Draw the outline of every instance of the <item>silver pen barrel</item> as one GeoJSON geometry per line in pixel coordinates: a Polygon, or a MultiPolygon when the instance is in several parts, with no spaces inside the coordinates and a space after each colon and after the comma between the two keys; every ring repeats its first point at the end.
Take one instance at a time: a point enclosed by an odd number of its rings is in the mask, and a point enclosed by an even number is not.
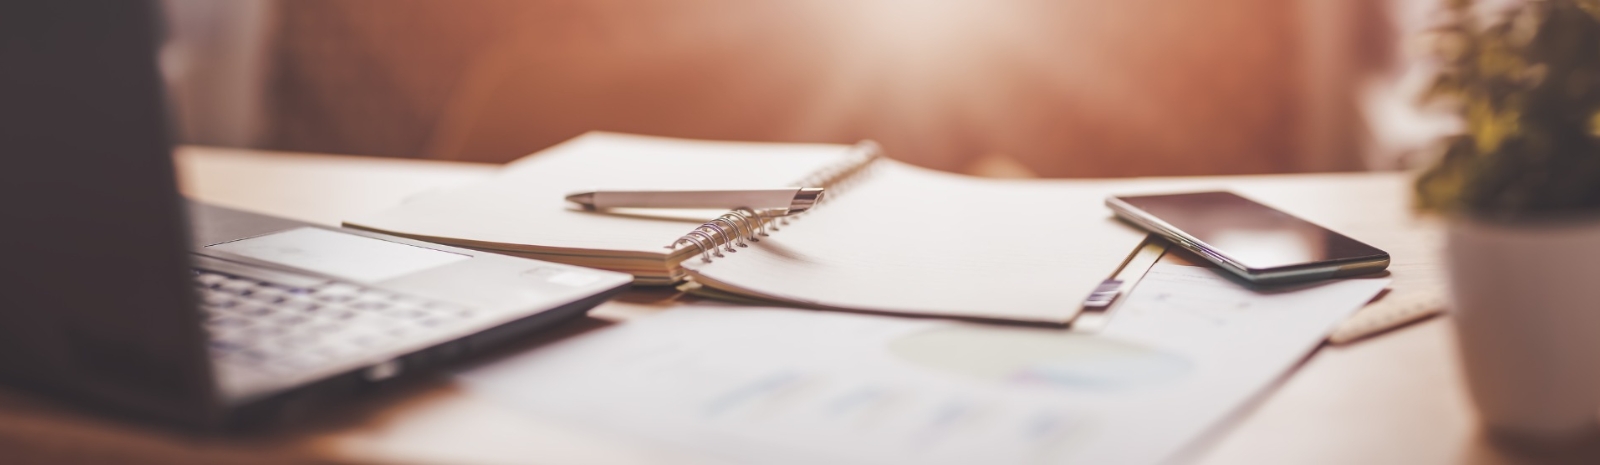
{"type": "Polygon", "coordinates": [[[815,206],[824,194],[824,188],[792,187],[777,189],[714,190],[601,190],[577,193],[566,196],[566,200],[589,210],[599,210],[617,208],[749,208],[757,210],[781,210],[791,214],[807,210],[815,206]]]}

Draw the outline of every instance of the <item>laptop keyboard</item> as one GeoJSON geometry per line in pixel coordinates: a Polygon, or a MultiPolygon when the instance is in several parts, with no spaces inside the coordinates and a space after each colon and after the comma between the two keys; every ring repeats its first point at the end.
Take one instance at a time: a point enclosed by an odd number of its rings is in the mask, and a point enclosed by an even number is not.
{"type": "Polygon", "coordinates": [[[257,375],[292,374],[374,352],[401,341],[463,322],[473,314],[470,308],[346,283],[330,282],[311,287],[298,287],[196,269],[194,279],[209,334],[212,358],[228,371],[245,370],[257,375]]]}

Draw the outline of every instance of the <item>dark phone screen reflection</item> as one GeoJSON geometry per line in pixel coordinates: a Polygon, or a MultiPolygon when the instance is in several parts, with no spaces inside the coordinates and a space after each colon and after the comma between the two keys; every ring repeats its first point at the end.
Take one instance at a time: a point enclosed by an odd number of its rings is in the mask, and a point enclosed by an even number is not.
{"type": "Polygon", "coordinates": [[[1340,234],[1230,192],[1204,192],[1198,193],[1127,197],[1118,197],[1124,202],[1152,216],[1193,237],[1249,269],[1267,269],[1325,261],[1354,259],[1385,256],[1385,252],[1340,234]]]}

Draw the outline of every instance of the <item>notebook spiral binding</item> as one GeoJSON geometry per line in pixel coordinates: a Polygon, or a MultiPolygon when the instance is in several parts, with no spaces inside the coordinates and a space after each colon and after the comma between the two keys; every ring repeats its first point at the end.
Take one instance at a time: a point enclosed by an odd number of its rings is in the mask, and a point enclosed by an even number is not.
{"type": "Polygon", "coordinates": [[[725,257],[724,252],[735,253],[737,249],[749,247],[749,242],[758,242],[794,219],[800,218],[833,199],[842,183],[868,167],[882,154],[881,147],[875,141],[866,140],[856,144],[850,149],[853,155],[850,159],[817,171],[796,184],[802,187],[822,187],[828,190],[812,209],[797,214],[784,216],[780,211],[757,210],[746,207],[737,208],[699,226],[664,248],[675,250],[680,246],[694,245],[703,262],[711,262],[714,257],[725,257]]]}

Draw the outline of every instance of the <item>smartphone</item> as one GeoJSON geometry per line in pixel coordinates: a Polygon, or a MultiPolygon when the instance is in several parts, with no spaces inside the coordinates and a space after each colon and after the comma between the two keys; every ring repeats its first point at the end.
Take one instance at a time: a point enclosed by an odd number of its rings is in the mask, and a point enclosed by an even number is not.
{"type": "Polygon", "coordinates": [[[1377,272],[1386,269],[1390,261],[1388,253],[1372,246],[1231,192],[1213,191],[1176,194],[1108,197],[1106,203],[1118,216],[1197,254],[1250,282],[1264,284],[1292,283],[1377,272]]]}

